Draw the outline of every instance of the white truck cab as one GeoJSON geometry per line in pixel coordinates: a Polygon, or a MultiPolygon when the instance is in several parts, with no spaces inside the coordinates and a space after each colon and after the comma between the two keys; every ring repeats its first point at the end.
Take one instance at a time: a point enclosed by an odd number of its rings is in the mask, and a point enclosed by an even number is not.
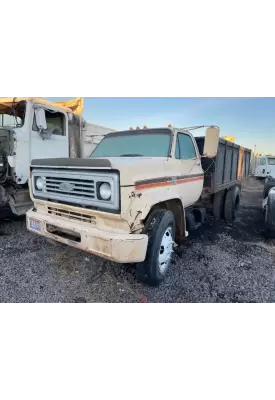
{"type": "Polygon", "coordinates": [[[32,205],[28,190],[29,166],[33,158],[60,157],[80,157],[82,140],[81,137],[81,128],[82,120],[80,116],[74,114],[71,109],[39,98],[14,98],[12,101],[0,99],[0,218],[4,218],[8,214],[23,215],[32,205]]]}
{"type": "Polygon", "coordinates": [[[275,157],[273,156],[260,156],[255,158],[254,163],[254,171],[253,175],[258,178],[260,179],[264,179],[268,177],[269,176],[275,176],[275,157]]]}

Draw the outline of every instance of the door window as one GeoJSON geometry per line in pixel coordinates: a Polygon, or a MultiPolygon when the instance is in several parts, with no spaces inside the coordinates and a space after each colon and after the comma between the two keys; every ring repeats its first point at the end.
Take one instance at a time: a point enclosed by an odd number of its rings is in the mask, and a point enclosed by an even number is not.
{"type": "Polygon", "coordinates": [[[177,134],[177,139],[175,155],[176,159],[188,160],[197,158],[197,156],[193,142],[190,136],[182,133],[177,134]]]}
{"type": "Polygon", "coordinates": [[[266,164],[266,159],[262,159],[264,158],[260,159],[260,164],[261,166],[265,166],[266,164]]]}
{"type": "MultiPolygon", "coordinates": [[[[45,113],[47,125],[47,130],[50,132],[54,135],[62,136],[66,136],[65,121],[65,116],[63,113],[57,112],[53,112],[46,110],[45,109],[45,113]]],[[[33,124],[33,128],[32,126],[33,131],[37,131],[39,130],[36,123],[35,117],[34,115],[33,124]]]]}

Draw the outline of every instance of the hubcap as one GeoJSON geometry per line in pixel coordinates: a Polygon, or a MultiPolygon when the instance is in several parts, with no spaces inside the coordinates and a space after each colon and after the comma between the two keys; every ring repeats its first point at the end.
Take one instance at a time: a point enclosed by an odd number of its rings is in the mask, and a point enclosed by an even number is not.
{"type": "Polygon", "coordinates": [[[173,243],[172,228],[168,227],[165,232],[162,239],[160,247],[159,256],[159,269],[162,274],[164,274],[169,266],[171,258],[171,256],[173,252],[173,243]]]}

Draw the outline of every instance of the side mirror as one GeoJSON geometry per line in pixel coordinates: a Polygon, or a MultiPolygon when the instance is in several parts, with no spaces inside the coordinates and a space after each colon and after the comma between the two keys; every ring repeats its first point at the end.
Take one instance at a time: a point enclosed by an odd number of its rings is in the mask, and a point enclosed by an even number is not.
{"type": "Polygon", "coordinates": [[[215,157],[217,154],[219,142],[219,138],[220,130],[218,127],[211,127],[206,130],[204,146],[203,152],[203,156],[210,157],[215,157]]]}
{"type": "Polygon", "coordinates": [[[37,108],[35,108],[35,114],[36,124],[40,132],[42,132],[46,130],[47,129],[47,125],[45,113],[45,110],[39,107],[37,108]]]}

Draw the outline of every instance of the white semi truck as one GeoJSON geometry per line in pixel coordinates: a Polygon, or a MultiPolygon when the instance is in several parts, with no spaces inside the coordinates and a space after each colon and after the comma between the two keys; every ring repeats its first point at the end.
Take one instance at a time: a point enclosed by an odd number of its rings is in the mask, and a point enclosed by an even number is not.
{"type": "Polygon", "coordinates": [[[29,194],[28,182],[29,176],[29,168],[32,159],[42,159],[51,157],[60,158],[64,157],[75,158],[88,157],[94,149],[93,133],[96,129],[96,137],[100,131],[103,137],[107,132],[112,132],[112,129],[87,124],[82,117],[83,105],[83,98],[79,98],[65,102],[50,102],[41,98],[0,98],[0,219],[13,215],[18,216],[23,215],[33,206],[29,194]]]}
{"type": "Polygon", "coordinates": [[[254,158],[253,163],[252,173],[256,178],[264,180],[270,176],[275,176],[275,157],[270,155],[271,156],[258,156],[254,158]]]}

